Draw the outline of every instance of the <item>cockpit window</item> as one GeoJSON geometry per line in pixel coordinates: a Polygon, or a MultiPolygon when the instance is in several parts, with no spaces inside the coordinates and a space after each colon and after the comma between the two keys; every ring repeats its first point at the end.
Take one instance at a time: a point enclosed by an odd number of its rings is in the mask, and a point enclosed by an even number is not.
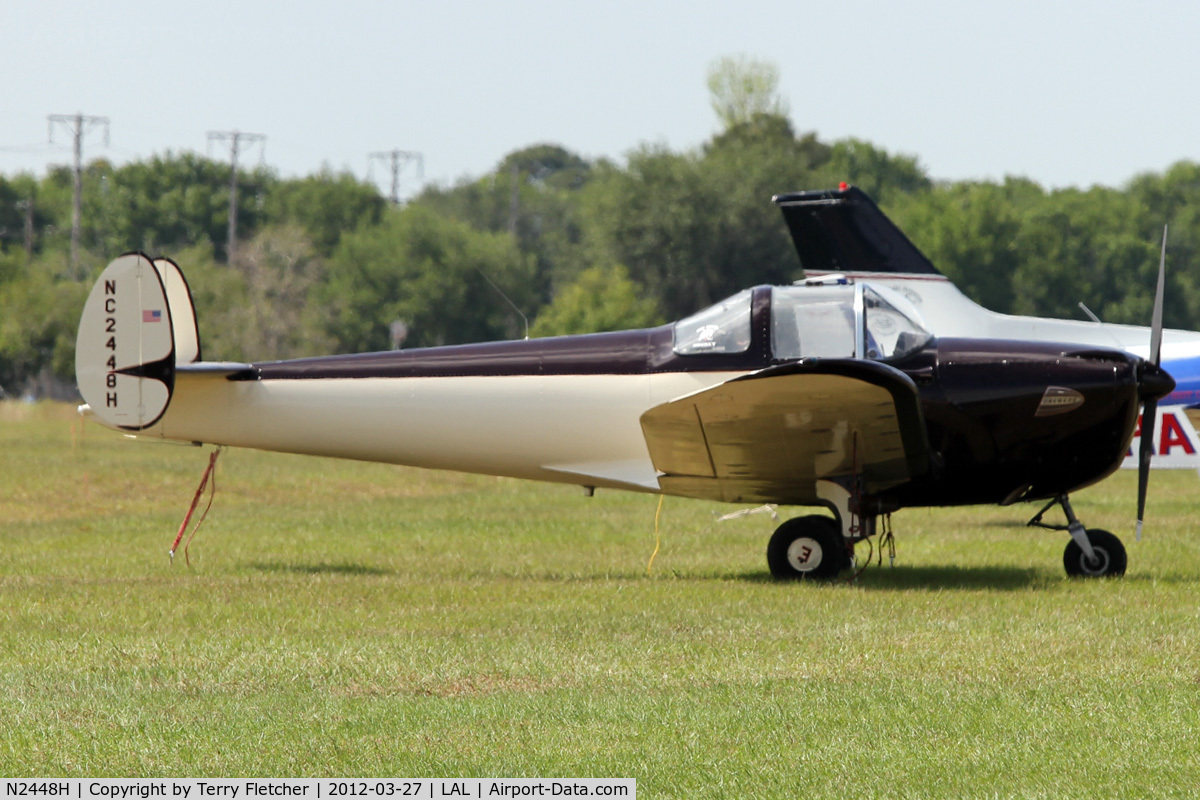
{"type": "Polygon", "coordinates": [[[882,360],[901,357],[923,347],[932,336],[921,322],[919,313],[902,297],[882,286],[841,284],[832,285],[774,287],[772,291],[771,314],[772,353],[778,361],[817,357],[832,358],[853,358],[858,352],[870,359],[882,360]],[[856,310],[856,298],[861,290],[862,306],[856,310]]]}
{"type": "Polygon", "coordinates": [[[865,286],[863,295],[867,330],[866,357],[874,359],[887,359],[905,356],[923,347],[933,335],[920,323],[918,311],[903,308],[908,304],[905,299],[886,289],[865,286]]]}
{"type": "Polygon", "coordinates": [[[772,351],[776,359],[786,360],[813,357],[852,358],[855,354],[855,320],[854,305],[855,287],[851,285],[834,285],[830,286],[798,286],[772,287],[772,351]]]}
{"type": "Polygon", "coordinates": [[[727,354],[744,352],[749,348],[751,328],[751,289],[738,293],[698,313],[677,322],[674,328],[674,352],[683,355],[710,353],[727,354]]]}

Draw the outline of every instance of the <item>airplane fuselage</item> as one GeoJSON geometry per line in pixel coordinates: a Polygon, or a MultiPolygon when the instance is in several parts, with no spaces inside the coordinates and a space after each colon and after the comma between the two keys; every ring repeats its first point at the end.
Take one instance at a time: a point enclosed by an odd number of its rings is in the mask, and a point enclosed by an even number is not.
{"type": "MultiPolygon", "coordinates": [[[[639,420],[645,411],[667,401],[777,364],[765,336],[756,336],[746,353],[681,356],[673,351],[671,326],[635,331],[303,359],[249,365],[231,375],[179,368],[172,404],[160,421],[138,435],[651,492],[661,492],[639,420]]],[[[1115,350],[992,340],[935,339],[919,351],[891,364],[915,385],[928,429],[931,470],[883,494],[881,503],[894,506],[969,504],[1054,496],[1097,481],[1115,470],[1125,453],[1138,413],[1136,358],[1115,350]],[[1043,405],[1049,385],[1079,394],[1077,402],[1043,405]]]]}

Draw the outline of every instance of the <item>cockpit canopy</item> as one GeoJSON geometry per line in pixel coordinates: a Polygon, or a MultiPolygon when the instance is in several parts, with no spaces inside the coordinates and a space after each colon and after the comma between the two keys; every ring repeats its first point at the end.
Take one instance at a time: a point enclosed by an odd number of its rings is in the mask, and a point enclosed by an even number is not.
{"type": "Polygon", "coordinates": [[[749,348],[751,333],[751,311],[752,289],[746,289],[695,314],[677,322],[674,329],[674,351],[682,355],[743,353],[749,348]]]}
{"type": "MultiPolygon", "coordinates": [[[[889,359],[902,357],[923,347],[932,335],[925,327],[919,313],[903,297],[885,287],[859,283],[835,285],[803,285],[771,287],[769,311],[771,353],[774,360],[793,360],[811,357],[889,359]]],[[[752,290],[745,290],[676,323],[674,331],[674,351],[680,355],[744,353],[751,345],[752,290]]]]}

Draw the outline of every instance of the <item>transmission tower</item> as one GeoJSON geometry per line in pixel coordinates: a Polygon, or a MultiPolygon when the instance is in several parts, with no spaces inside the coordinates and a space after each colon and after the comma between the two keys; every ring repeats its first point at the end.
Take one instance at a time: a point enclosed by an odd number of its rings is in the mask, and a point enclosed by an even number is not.
{"type": "Polygon", "coordinates": [[[89,116],[78,113],[74,115],[48,115],[48,139],[52,144],[56,123],[64,125],[73,137],[74,175],[73,205],[70,262],[73,274],[78,275],[78,256],[81,221],[82,167],[82,142],[87,133],[99,126],[104,126],[105,148],[109,143],[109,119],[105,117],[89,116]]]}
{"type": "Polygon", "coordinates": [[[390,200],[395,205],[399,205],[399,178],[402,168],[409,163],[415,161],[417,164],[418,178],[423,178],[423,155],[419,152],[394,149],[390,151],[377,151],[369,154],[369,173],[375,160],[383,160],[390,163],[391,175],[391,185],[390,200]]]}
{"type": "MultiPolygon", "coordinates": [[[[231,166],[229,213],[227,240],[227,262],[232,264],[235,253],[237,225],[237,197],[238,159],[243,141],[248,145],[261,144],[266,140],[265,134],[248,133],[234,130],[228,131],[208,132],[207,139],[210,146],[213,141],[228,143],[230,152],[231,166]]],[[[260,159],[263,153],[260,149],[260,159]]]]}

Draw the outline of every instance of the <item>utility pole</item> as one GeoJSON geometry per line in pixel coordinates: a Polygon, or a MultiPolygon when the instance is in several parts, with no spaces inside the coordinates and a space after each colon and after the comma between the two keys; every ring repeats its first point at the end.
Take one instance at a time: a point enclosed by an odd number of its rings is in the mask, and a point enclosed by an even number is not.
{"type": "Polygon", "coordinates": [[[49,142],[53,143],[53,136],[56,122],[65,125],[73,137],[74,177],[73,209],[70,259],[72,272],[78,275],[78,255],[81,221],[82,167],[82,142],[87,133],[98,126],[103,126],[105,135],[105,148],[109,143],[109,119],[105,117],[89,116],[78,113],[74,115],[48,115],[49,142]]]}
{"type": "Polygon", "coordinates": [[[416,161],[418,170],[418,178],[423,178],[423,155],[419,152],[394,149],[390,151],[377,151],[369,154],[369,174],[371,165],[376,159],[390,161],[391,176],[391,187],[390,200],[394,206],[399,204],[399,177],[402,167],[411,161],[416,161]]]}
{"type": "Polygon", "coordinates": [[[18,201],[16,204],[17,209],[24,212],[24,247],[27,257],[31,258],[33,250],[34,208],[34,201],[32,196],[26,199],[18,201]]]}
{"type": "Polygon", "coordinates": [[[209,132],[207,135],[210,145],[213,141],[228,142],[230,151],[231,167],[229,210],[227,241],[227,262],[232,264],[234,257],[236,245],[237,217],[237,195],[238,157],[243,140],[249,145],[265,143],[265,134],[248,133],[234,130],[232,131],[209,132]]]}

